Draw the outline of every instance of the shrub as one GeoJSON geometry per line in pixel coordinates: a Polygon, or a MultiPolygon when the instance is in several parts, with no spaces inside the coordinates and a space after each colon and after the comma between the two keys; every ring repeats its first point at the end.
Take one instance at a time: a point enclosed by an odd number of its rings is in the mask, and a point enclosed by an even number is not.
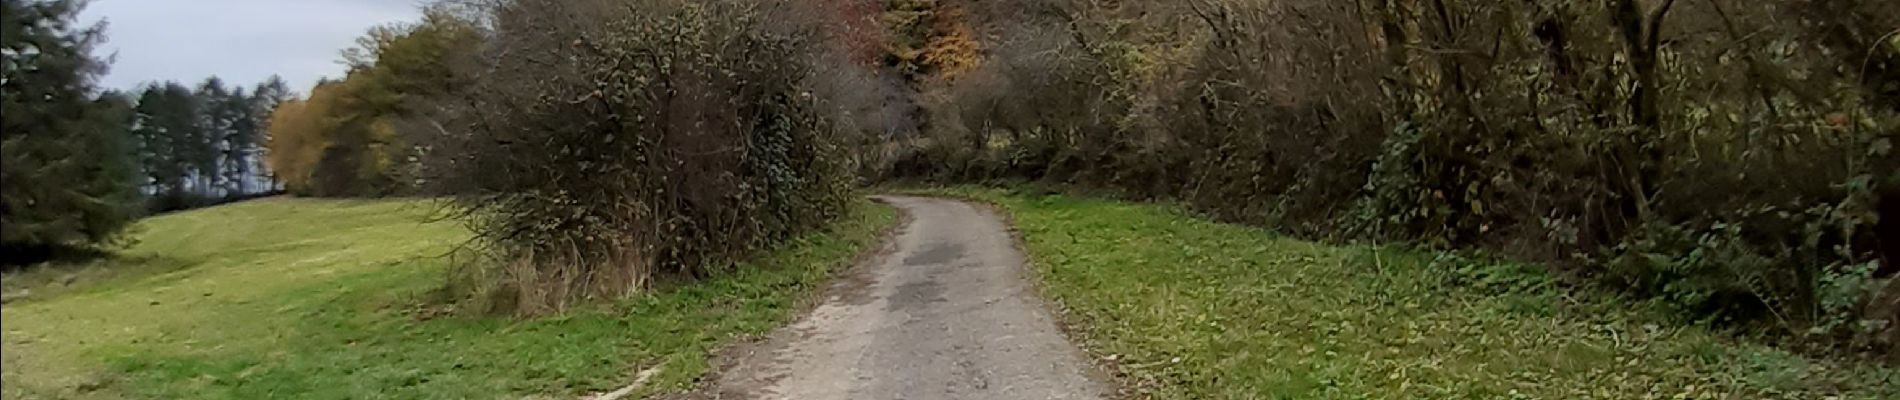
{"type": "Polygon", "coordinates": [[[448,116],[463,133],[439,135],[428,147],[433,160],[424,167],[436,192],[456,194],[461,211],[499,260],[476,269],[497,283],[491,293],[523,314],[556,310],[575,300],[621,296],[644,288],[655,274],[703,275],[718,271],[746,252],[823,223],[843,211],[850,189],[850,158],[840,157],[838,133],[827,108],[804,87],[810,69],[803,55],[814,45],[811,32],[765,25],[774,9],[742,1],[591,1],[519,0],[504,3],[490,11],[495,26],[483,55],[465,66],[477,84],[444,103],[458,105],[448,116]]]}

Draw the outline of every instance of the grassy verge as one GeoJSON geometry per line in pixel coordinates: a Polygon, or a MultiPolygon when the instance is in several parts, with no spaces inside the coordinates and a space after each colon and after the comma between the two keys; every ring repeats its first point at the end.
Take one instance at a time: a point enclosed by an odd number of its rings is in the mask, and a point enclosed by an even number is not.
{"type": "Polygon", "coordinates": [[[28,293],[4,305],[4,398],[325,398],[520,398],[526,395],[566,396],[615,389],[641,369],[663,364],[648,391],[681,389],[706,370],[708,353],[733,338],[766,332],[788,319],[820,281],[872,243],[894,220],[894,210],[867,202],[825,232],[809,235],[768,251],[730,275],[658,291],[616,304],[534,320],[418,313],[415,306],[444,282],[447,260],[439,256],[468,235],[449,223],[421,223],[428,207],[413,202],[269,199],[152,218],[139,224],[138,242],[116,258],[85,265],[48,267],[6,275],[7,291],[28,293]]]}
{"type": "Polygon", "coordinates": [[[1054,195],[1028,195],[988,189],[954,188],[926,192],[998,203],[1013,213],[1046,292],[1067,308],[1073,334],[1152,397],[1176,399],[1369,399],[1458,398],[1619,399],[1900,399],[1900,373],[1876,366],[1805,358],[1761,346],[1733,343],[1705,329],[1668,324],[1610,299],[1578,299],[1551,287],[1536,268],[1468,263],[1454,257],[1423,252],[1320,244],[1283,237],[1255,228],[1209,222],[1174,208],[1054,195]]]}

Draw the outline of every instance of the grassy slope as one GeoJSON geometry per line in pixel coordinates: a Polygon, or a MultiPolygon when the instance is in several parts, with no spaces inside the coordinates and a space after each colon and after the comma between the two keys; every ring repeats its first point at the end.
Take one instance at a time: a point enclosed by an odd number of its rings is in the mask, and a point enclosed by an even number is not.
{"type": "Polygon", "coordinates": [[[866,204],[827,233],[811,235],[771,251],[729,276],[655,292],[617,305],[524,322],[498,317],[452,316],[422,319],[413,307],[443,282],[447,261],[439,256],[467,235],[451,223],[420,224],[427,207],[415,202],[271,199],[152,218],[140,224],[139,242],[118,258],[85,268],[31,271],[6,276],[8,291],[38,287],[32,297],[4,305],[4,397],[159,398],[519,398],[526,394],[570,394],[609,390],[625,383],[636,370],[664,363],[650,389],[681,388],[707,369],[707,353],[735,336],[763,333],[787,319],[828,271],[852,258],[895,220],[892,209],[866,204]],[[64,290],[57,276],[77,276],[82,282],[64,290]]]}
{"type": "Polygon", "coordinates": [[[1607,301],[1573,299],[1540,283],[1541,272],[1508,266],[1432,265],[1434,256],[1418,252],[1324,245],[1282,237],[1256,228],[1208,222],[1172,208],[1060,196],[1017,195],[995,190],[959,188],[932,192],[995,202],[1013,212],[1047,294],[1066,306],[1074,333],[1097,357],[1113,357],[1130,380],[1158,398],[1408,399],[1413,398],[1521,398],[1572,399],[1725,398],[1858,399],[1900,398],[1900,376],[1894,370],[1810,360],[1758,346],[1733,344],[1704,329],[1646,322],[1654,319],[1607,301]]]}

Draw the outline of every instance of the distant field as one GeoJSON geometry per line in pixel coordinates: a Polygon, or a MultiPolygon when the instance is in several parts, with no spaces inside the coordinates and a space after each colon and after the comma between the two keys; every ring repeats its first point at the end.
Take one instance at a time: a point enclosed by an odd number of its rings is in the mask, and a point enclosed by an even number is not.
{"type": "Polygon", "coordinates": [[[1210,222],[1169,206],[963,187],[925,192],[991,201],[1012,211],[1047,295],[1066,306],[1075,337],[1096,357],[1110,361],[1148,396],[1171,399],[1900,399],[1900,371],[1868,364],[1810,359],[1765,347],[1735,343],[1705,329],[1662,322],[1631,304],[1579,298],[1552,287],[1540,269],[1471,262],[1426,252],[1323,244],[1288,238],[1258,228],[1210,222]]]}
{"type": "Polygon", "coordinates": [[[444,280],[447,262],[442,256],[468,234],[453,223],[423,223],[430,207],[416,201],[345,201],[276,198],[161,216],[139,223],[136,243],[113,260],[33,269],[4,276],[9,302],[4,305],[4,398],[324,398],[517,398],[534,395],[565,397],[620,387],[638,370],[661,364],[652,390],[678,389],[706,370],[707,352],[734,337],[765,332],[783,322],[816,284],[870,243],[896,219],[889,208],[862,202],[860,212],[835,224],[829,232],[810,235],[772,250],[731,275],[659,291],[613,305],[528,321],[499,317],[439,315],[418,311],[444,280]]]}

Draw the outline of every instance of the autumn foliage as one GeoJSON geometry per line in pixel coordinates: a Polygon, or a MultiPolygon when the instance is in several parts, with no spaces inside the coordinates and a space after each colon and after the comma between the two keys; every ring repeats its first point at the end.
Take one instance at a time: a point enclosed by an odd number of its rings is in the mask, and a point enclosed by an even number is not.
{"type": "MultiPolygon", "coordinates": [[[[359,41],[359,47],[344,54],[352,69],[343,80],[319,83],[307,99],[292,101],[277,109],[270,119],[271,137],[267,165],[293,194],[315,196],[374,196],[413,191],[415,176],[413,169],[419,155],[410,137],[404,137],[401,128],[428,128],[413,124],[426,124],[427,98],[456,89],[460,84],[448,70],[450,62],[477,45],[477,30],[473,23],[442,8],[431,8],[420,24],[377,27],[359,41]]],[[[429,136],[436,132],[410,132],[429,136]]]]}

